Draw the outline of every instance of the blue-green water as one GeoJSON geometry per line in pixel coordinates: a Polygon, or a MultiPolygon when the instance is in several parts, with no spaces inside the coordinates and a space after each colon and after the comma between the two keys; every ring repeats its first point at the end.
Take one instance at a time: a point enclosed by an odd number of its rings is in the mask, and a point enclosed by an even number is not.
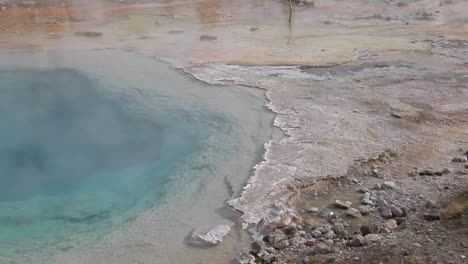
{"type": "Polygon", "coordinates": [[[139,105],[137,99],[103,89],[102,83],[77,70],[72,69],[22,70],[0,71],[0,256],[20,255],[51,248],[60,248],[63,243],[69,241],[82,241],[81,246],[91,243],[116,226],[120,225],[137,213],[152,207],[164,197],[166,188],[171,180],[170,174],[187,159],[201,151],[204,138],[208,137],[209,125],[200,120],[217,118],[217,123],[226,121],[214,116],[199,117],[186,111],[171,108],[163,104],[148,111],[139,105]]]}

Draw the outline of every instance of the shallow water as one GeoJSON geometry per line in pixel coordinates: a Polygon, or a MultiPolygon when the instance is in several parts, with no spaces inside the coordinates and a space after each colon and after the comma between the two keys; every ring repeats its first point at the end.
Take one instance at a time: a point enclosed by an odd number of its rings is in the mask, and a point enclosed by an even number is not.
{"type": "Polygon", "coordinates": [[[153,245],[145,254],[128,251],[128,259],[151,257],[161,263],[180,261],[185,257],[192,259],[230,258],[245,237],[236,231],[225,248],[213,249],[210,254],[189,247],[183,242],[189,231],[199,225],[223,223],[234,216],[233,212],[223,208],[226,200],[239,192],[259,154],[262,144],[269,139],[272,116],[262,109],[263,100],[256,95],[237,88],[229,89],[201,84],[152,59],[122,52],[106,51],[79,51],[66,54],[58,52],[33,52],[1,54],[0,73],[0,179],[0,261],[76,263],[85,258],[94,263],[112,260],[112,252],[128,248],[132,244],[153,245]],[[178,256],[181,250],[186,252],[186,256],[178,256]]]}

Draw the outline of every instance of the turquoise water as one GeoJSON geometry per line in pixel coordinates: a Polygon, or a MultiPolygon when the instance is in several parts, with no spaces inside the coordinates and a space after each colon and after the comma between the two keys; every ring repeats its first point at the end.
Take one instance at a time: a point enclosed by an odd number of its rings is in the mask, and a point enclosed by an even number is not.
{"type": "Polygon", "coordinates": [[[158,106],[156,97],[150,110],[141,105],[136,97],[110,92],[109,87],[102,87],[104,83],[74,69],[57,69],[37,70],[23,69],[0,70],[0,256],[7,257],[56,248],[67,250],[66,241],[73,241],[77,247],[90,245],[114,228],[126,222],[138,213],[155,206],[166,195],[165,191],[172,182],[171,174],[183,163],[203,150],[203,142],[217,128],[212,125],[221,127],[228,126],[228,122],[218,115],[206,113],[202,116],[162,103],[158,106]]]}

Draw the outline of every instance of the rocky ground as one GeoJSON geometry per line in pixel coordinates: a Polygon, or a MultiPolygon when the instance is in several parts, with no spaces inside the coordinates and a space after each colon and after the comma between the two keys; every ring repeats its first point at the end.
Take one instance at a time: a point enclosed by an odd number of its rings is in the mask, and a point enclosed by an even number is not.
{"type": "MultiPolygon", "coordinates": [[[[71,27],[73,34],[59,27],[51,28],[48,21],[65,21],[44,11],[44,20],[40,15],[12,20],[13,14],[0,15],[0,24],[6,33],[16,35],[0,42],[1,48],[59,48],[64,45],[102,49],[117,48],[162,58],[198,79],[211,83],[230,85],[235,84],[264,90],[269,101],[268,108],[278,114],[274,124],[283,130],[284,136],[270,141],[266,146],[265,160],[256,167],[241,196],[228,203],[243,213],[242,222],[252,235],[252,242],[236,259],[242,263],[466,263],[468,254],[468,223],[467,219],[468,163],[468,22],[465,11],[468,3],[462,0],[378,1],[358,0],[318,1],[294,1],[292,23],[288,25],[288,2],[279,1],[203,1],[188,7],[165,4],[123,14],[118,8],[119,18],[99,14],[86,21],[99,21],[99,26],[81,25],[78,29],[71,27]],[[43,38],[28,39],[28,23],[36,23],[45,28],[43,38]]],[[[208,228],[204,233],[213,234],[220,230],[208,228]]],[[[0,6],[11,1],[0,1],[0,6]]]]}

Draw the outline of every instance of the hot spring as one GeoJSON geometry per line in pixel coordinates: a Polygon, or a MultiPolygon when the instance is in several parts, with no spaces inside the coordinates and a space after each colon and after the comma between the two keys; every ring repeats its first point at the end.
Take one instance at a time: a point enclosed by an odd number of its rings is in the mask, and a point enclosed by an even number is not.
{"type": "MultiPolygon", "coordinates": [[[[236,87],[222,87],[203,84],[184,75],[153,59],[133,54],[114,51],[75,51],[64,54],[59,52],[24,52],[0,54],[0,261],[60,263],[97,263],[114,260],[113,252],[121,250],[129,260],[150,257],[159,263],[174,262],[185,263],[189,260],[202,260],[206,252],[200,253],[184,244],[184,237],[196,226],[221,222],[236,216],[224,206],[226,200],[238,194],[250,171],[261,155],[263,145],[271,136],[272,115],[263,109],[264,101],[261,95],[236,87]],[[145,254],[135,249],[143,246],[145,254]]],[[[224,256],[246,237],[237,233],[222,249],[210,249],[214,255],[224,256]]]]}

